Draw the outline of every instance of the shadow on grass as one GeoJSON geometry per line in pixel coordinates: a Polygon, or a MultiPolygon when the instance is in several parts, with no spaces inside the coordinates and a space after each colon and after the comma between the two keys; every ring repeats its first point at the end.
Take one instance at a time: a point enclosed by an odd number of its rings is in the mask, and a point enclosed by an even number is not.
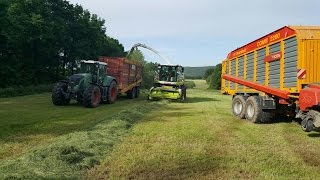
{"type": "MultiPolygon", "coordinates": [[[[143,100],[147,98],[143,96],[144,97],[139,97],[139,99],[129,99],[127,96],[123,95],[118,97],[117,98],[115,103],[120,102],[126,101],[139,100],[143,100]]],[[[70,104],[63,106],[59,106],[62,107],[69,107],[67,106],[74,107],[83,107],[85,106],[81,103],[75,100],[71,100],[70,104]]],[[[99,108],[100,106],[113,105],[106,102],[101,102],[97,108],[99,108]]]]}
{"type": "Polygon", "coordinates": [[[320,137],[320,133],[318,132],[312,132],[314,133],[310,133],[306,136],[311,137],[317,138],[320,137]]]}
{"type": "Polygon", "coordinates": [[[196,103],[203,102],[218,101],[222,101],[214,98],[202,97],[189,97],[186,99],[186,103],[196,103]]]}

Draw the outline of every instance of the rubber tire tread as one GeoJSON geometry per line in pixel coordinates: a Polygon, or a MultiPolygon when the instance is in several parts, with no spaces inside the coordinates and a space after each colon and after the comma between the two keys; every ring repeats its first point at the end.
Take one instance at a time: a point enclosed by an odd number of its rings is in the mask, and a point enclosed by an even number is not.
{"type": "Polygon", "coordinates": [[[108,86],[107,99],[107,103],[109,104],[113,104],[116,100],[118,96],[118,94],[117,83],[114,81],[113,80],[110,84],[109,88],[108,86]],[[111,96],[111,92],[112,88],[116,88],[116,97],[113,99],[111,96]]]}
{"type": "Polygon", "coordinates": [[[246,103],[245,99],[243,95],[237,95],[233,98],[232,103],[232,112],[235,117],[239,119],[245,119],[245,115],[246,111],[245,107],[246,103]],[[234,106],[237,101],[240,101],[238,102],[242,103],[242,112],[240,114],[236,114],[236,112],[234,110],[234,106]]]}
{"type": "Polygon", "coordinates": [[[254,123],[267,123],[271,121],[272,117],[272,113],[268,111],[262,109],[262,108],[259,102],[259,97],[257,96],[251,96],[247,99],[245,109],[246,119],[254,123]],[[255,110],[255,112],[252,118],[250,119],[248,118],[247,113],[247,106],[251,103],[252,103],[255,110]]]}
{"type": "Polygon", "coordinates": [[[138,86],[134,88],[137,90],[135,90],[136,94],[135,92],[135,98],[138,98],[140,95],[140,88],[138,86]]]}
{"type": "Polygon", "coordinates": [[[184,86],[181,87],[182,94],[180,98],[180,102],[183,103],[186,101],[186,87],[184,86]]]}
{"type": "Polygon", "coordinates": [[[136,90],[137,89],[133,88],[127,92],[127,97],[130,99],[134,99],[135,98],[136,90]]]}
{"type": "Polygon", "coordinates": [[[70,100],[71,99],[66,99],[62,93],[62,92],[66,87],[67,89],[67,84],[65,83],[60,82],[56,83],[52,91],[52,101],[54,105],[61,106],[69,104],[70,100]]]}
{"type": "Polygon", "coordinates": [[[88,108],[94,108],[98,106],[100,104],[101,100],[101,91],[100,94],[100,102],[95,105],[92,103],[92,95],[96,89],[97,90],[100,91],[100,88],[98,86],[94,85],[91,85],[87,87],[84,92],[83,97],[83,105],[88,108]]]}

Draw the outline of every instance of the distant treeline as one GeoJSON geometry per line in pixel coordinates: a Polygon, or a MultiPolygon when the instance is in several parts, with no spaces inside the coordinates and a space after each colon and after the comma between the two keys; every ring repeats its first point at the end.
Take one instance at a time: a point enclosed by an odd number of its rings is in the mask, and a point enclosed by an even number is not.
{"type": "Polygon", "coordinates": [[[205,66],[201,67],[185,67],[185,77],[188,79],[204,79],[205,73],[208,69],[213,68],[215,67],[213,66],[205,66]]]}
{"type": "Polygon", "coordinates": [[[29,85],[46,84],[53,82],[65,76],[72,71],[72,66],[76,60],[87,59],[96,59],[99,55],[112,56],[125,56],[124,47],[119,41],[106,35],[105,21],[97,16],[84,9],[79,5],[73,5],[65,0],[0,0],[0,88],[29,85]]]}

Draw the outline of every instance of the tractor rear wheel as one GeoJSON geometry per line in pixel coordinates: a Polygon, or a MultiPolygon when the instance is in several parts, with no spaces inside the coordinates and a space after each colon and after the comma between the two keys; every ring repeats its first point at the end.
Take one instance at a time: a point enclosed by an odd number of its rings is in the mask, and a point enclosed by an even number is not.
{"type": "Polygon", "coordinates": [[[68,86],[67,84],[62,82],[57,82],[59,83],[56,83],[53,89],[52,94],[52,101],[54,105],[60,106],[69,104],[70,100],[68,92],[68,86]]]}
{"type": "Polygon", "coordinates": [[[235,116],[239,119],[244,119],[245,117],[245,106],[246,102],[244,96],[240,95],[237,95],[233,98],[232,103],[232,111],[234,115],[235,116]]]}
{"type": "Polygon", "coordinates": [[[107,101],[109,104],[113,104],[116,100],[118,95],[117,83],[114,81],[112,81],[108,89],[107,101]]]}
{"type": "Polygon", "coordinates": [[[254,123],[265,123],[270,122],[270,121],[272,117],[272,113],[268,111],[262,109],[262,108],[259,102],[259,97],[257,96],[252,96],[248,98],[245,105],[245,115],[246,119],[254,123]]]}
{"type": "Polygon", "coordinates": [[[101,95],[100,88],[98,86],[94,85],[91,85],[85,89],[83,97],[83,104],[84,106],[89,108],[93,108],[97,107],[100,103],[101,99],[101,95]]]}

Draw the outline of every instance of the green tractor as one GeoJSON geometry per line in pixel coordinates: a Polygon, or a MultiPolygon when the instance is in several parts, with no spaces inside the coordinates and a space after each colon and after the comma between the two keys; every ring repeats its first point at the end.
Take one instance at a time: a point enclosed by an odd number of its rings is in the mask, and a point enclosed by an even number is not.
{"type": "Polygon", "coordinates": [[[155,77],[155,81],[154,85],[150,90],[148,97],[149,100],[158,99],[167,99],[178,100],[183,103],[186,99],[186,89],[184,77],[184,69],[182,66],[178,65],[156,65],[158,66],[155,77]]]}
{"type": "Polygon", "coordinates": [[[69,104],[70,100],[74,99],[81,103],[86,107],[90,107],[93,108],[98,106],[102,102],[110,103],[114,103],[118,95],[117,81],[114,77],[108,76],[106,71],[107,63],[103,62],[96,61],[90,60],[81,60],[80,63],[80,67],[77,73],[72,75],[66,80],[62,80],[57,83],[54,87],[52,93],[52,101],[54,105],[60,106],[69,104]]]}

